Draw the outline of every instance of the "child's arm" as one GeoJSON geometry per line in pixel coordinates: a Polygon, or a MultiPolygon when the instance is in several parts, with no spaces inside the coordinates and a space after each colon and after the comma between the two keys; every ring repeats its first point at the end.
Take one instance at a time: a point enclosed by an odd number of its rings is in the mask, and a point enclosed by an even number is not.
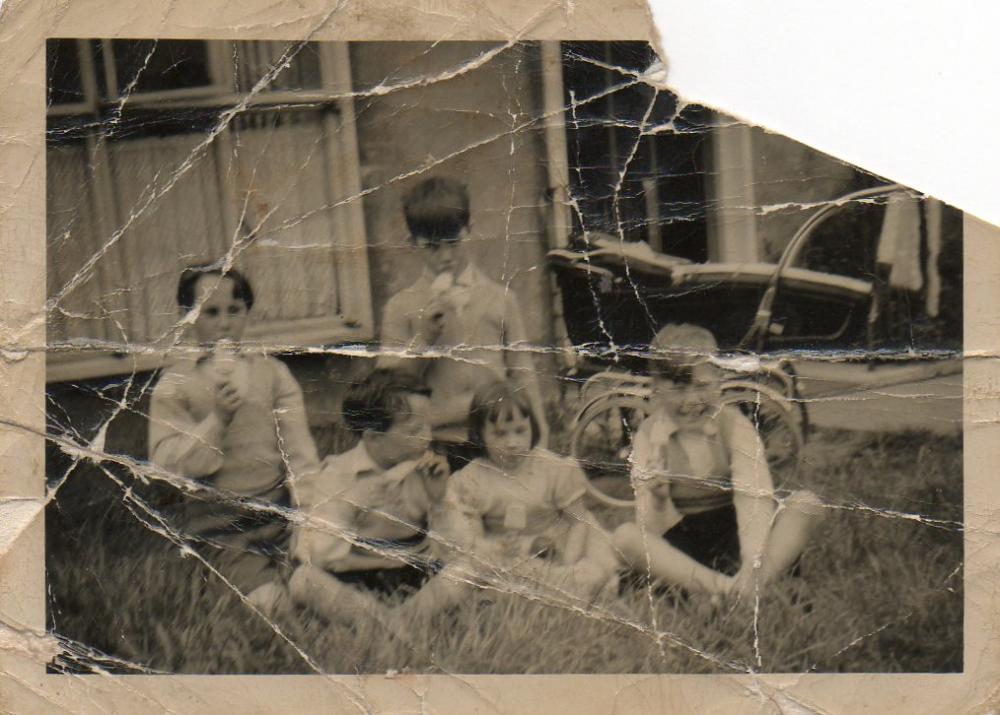
{"type": "Polygon", "coordinates": [[[149,416],[149,445],[150,461],[168,471],[188,478],[204,478],[213,475],[223,467],[225,456],[221,447],[232,415],[216,409],[199,422],[191,414],[185,406],[181,390],[183,375],[173,372],[165,372],[153,392],[149,416]]]}
{"type": "Polygon", "coordinates": [[[653,424],[648,418],[639,429],[635,437],[632,452],[630,456],[630,479],[636,495],[635,509],[637,526],[650,538],[660,538],[664,532],[680,521],[681,517],[669,497],[670,485],[663,458],[662,447],[652,440],[653,424]]]}
{"type": "Polygon", "coordinates": [[[511,378],[526,391],[530,405],[539,429],[539,446],[546,447],[548,442],[549,428],[545,412],[535,366],[533,362],[531,352],[527,349],[530,344],[521,317],[520,306],[512,295],[509,299],[509,309],[505,311],[504,334],[504,344],[508,349],[505,354],[508,373],[511,378]]]}
{"type": "Polygon", "coordinates": [[[736,510],[742,564],[738,580],[745,579],[752,570],[755,562],[763,553],[770,531],[775,507],[773,485],[763,445],[756,430],[749,420],[739,412],[731,411],[729,415],[728,446],[730,455],[734,506],[736,510]]]}
{"type": "Polygon", "coordinates": [[[403,353],[419,352],[427,348],[428,344],[418,330],[414,329],[407,317],[405,312],[408,306],[404,305],[408,291],[394,295],[385,305],[379,334],[379,342],[382,351],[376,362],[376,368],[404,372],[419,378],[426,368],[426,361],[403,353]]]}
{"type": "Polygon", "coordinates": [[[568,533],[565,547],[559,557],[559,562],[566,565],[577,563],[584,556],[589,529],[597,529],[601,528],[589,510],[584,507],[582,498],[576,500],[564,510],[565,516],[573,521],[568,533]]]}
{"type": "Polygon", "coordinates": [[[465,483],[466,474],[460,473],[454,476],[448,486],[441,511],[442,533],[446,539],[446,546],[457,547],[463,554],[481,558],[491,556],[496,550],[496,543],[486,535],[481,512],[477,507],[475,496],[469,493],[474,490],[474,485],[465,483]]]}
{"type": "Polygon", "coordinates": [[[277,431],[278,442],[290,486],[294,489],[295,482],[306,475],[319,471],[319,460],[315,444],[310,432],[301,388],[285,364],[273,359],[276,375],[275,394],[273,410],[277,431]]]}
{"type": "Polygon", "coordinates": [[[563,518],[570,520],[570,527],[567,533],[565,545],[558,556],[558,562],[567,565],[576,563],[583,557],[586,547],[589,530],[602,530],[595,517],[584,505],[584,497],[587,491],[586,477],[575,461],[569,459],[561,460],[552,466],[555,468],[554,501],[563,518]]]}

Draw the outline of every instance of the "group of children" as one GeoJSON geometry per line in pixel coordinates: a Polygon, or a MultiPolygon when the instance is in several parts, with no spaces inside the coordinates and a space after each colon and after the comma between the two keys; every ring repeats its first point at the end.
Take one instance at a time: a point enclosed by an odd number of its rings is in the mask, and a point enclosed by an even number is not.
{"type": "Polygon", "coordinates": [[[621,573],[631,570],[694,593],[746,596],[789,569],[800,554],[820,509],[814,496],[800,492],[778,503],[755,428],[737,408],[722,406],[715,342],[709,331],[689,325],[667,325],[652,343],[653,409],[634,439],[632,463],[637,505],[635,520],[609,533],[586,507],[587,479],[573,459],[548,451],[548,428],[530,356],[517,299],[478,270],[465,254],[470,222],[469,198],[463,184],[437,177],[420,183],[403,201],[413,247],[425,265],[420,279],[386,303],[380,337],[383,351],[372,374],[349,389],[342,406],[344,424],[359,437],[355,448],[320,461],[308,428],[301,389],[280,360],[239,349],[253,303],[252,287],[238,271],[207,265],[186,270],[179,281],[177,304],[202,348],[179,357],[163,373],[153,393],[150,415],[150,460],[160,468],[203,484],[187,496],[173,523],[218,574],[257,608],[269,612],[295,603],[333,620],[350,620],[363,611],[393,612],[407,618],[429,615],[461,602],[475,587],[513,586],[583,603],[618,594],[621,573]],[[409,597],[387,601],[378,595],[394,593],[409,597]]]}

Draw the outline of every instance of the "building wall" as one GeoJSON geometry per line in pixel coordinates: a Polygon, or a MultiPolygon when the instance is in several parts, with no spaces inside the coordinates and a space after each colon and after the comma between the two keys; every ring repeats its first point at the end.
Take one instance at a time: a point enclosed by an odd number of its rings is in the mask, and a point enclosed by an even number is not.
{"type": "MultiPolygon", "coordinates": [[[[350,48],[359,146],[376,336],[387,300],[419,277],[423,261],[410,242],[402,211],[402,196],[419,181],[439,174],[463,181],[469,188],[471,207],[470,256],[488,277],[508,286],[521,305],[530,341],[543,346],[552,344],[552,300],[549,279],[543,267],[547,241],[542,201],[547,183],[543,127],[540,120],[542,92],[538,45],[531,43],[508,49],[482,62],[483,55],[497,49],[496,43],[357,43],[350,48]],[[403,86],[386,92],[385,87],[403,86]]],[[[341,396],[349,381],[365,374],[365,360],[329,356],[325,373],[302,360],[292,366],[306,390],[309,407],[315,421],[336,420],[341,396]]],[[[551,392],[555,360],[542,350],[535,357],[544,389],[551,392]]]]}
{"type": "Polygon", "coordinates": [[[541,81],[537,44],[508,49],[476,68],[460,70],[497,46],[486,43],[366,43],[353,46],[351,57],[355,92],[367,92],[380,85],[455,73],[453,77],[357,100],[359,149],[365,190],[364,202],[377,326],[387,298],[418,278],[422,264],[409,239],[402,212],[402,196],[417,183],[430,176],[445,175],[463,181],[469,188],[471,207],[470,255],[487,276],[508,286],[521,302],[531,340],[543,344],[551,341],[549,287],[542,267],[547,242],[541,209],[546,184],[545,151],[540,114],[541,81]]]}
{"type": "Polygon", "coordinates": [[[756,228],[761,260],[774,261],[799,227],[815,210],[814,203],[830,200],[854,190],[878,183],[877,179],[853,166],[786,137],[753,126],[751,130],[751,145],[754,207],[756,211],[756,228]]]}

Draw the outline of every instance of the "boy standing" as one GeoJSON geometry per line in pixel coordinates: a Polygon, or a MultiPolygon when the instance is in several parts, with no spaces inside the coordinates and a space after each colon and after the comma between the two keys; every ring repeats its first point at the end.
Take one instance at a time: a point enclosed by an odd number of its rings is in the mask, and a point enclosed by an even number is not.
{"type": "Polygon", "coordinates": [[[381,346],[386,353],[379,360],[379,367],[421,375],[431,391],[428,417],[436,442],[447,444],[452,470],[462,467],[472,456],[468,446],[468,418],[472,397],[479,388],[495,381],[512,380],[520,389],[525,390],[541,432],[541,444],[547,443],[548,430],[537,380],[522,319],[521,306],[509,289],[487,278],[465,254],[470,222],[469,196],[464,185],[452,179],[436,177],[421,182],[404,199],[404,213],[412,242],[419,252],[425,269],[416,282],[391,298],[385,306],[381,330],[381,346]],[[412,359],[430,353],[429,359],[412,359]]]}
{"type": "Polygon", "coordinates": [[[182,318],[193,314],[192,327],[202,351],[180,356],[166,367],[153,391],[149,420],[150,461],[171,473],[210,484],[216,492],[192,494],[183,504],[178,527],[186,537],[195,539],[198,547],[231,585],[262,609],[272,609],[282,592],[284,552],[287,541],[287,523],[277,508],[290,505],[289,481],[318,469],[318,457],[308,428],[301,389],[286,366],[276,359],[239,350],[254,301],[251,285],[241,273],[209,265],[185,269],[178,283],[177,300],[182,318]]]}
{"type": "Polygon", "coordinates": [[[429,401],[425,391],[409,376],[377,370],[365,382],[352,386],[343,403],[343,417],[349,428],[360,435],[359,444],[349,451],[327,459],[322,470],[296,482],[296,500],[307,521],[297,529],[293,555],[299,564],[291,578],[290,590],[293,599],[332,620],[351,620],[358,609],[373,610],[378,606],[368,592],[392,593],[405,586],[417,589],[436,567],[426,536],[430,517],[444,497],[449,472],[443,457],[428,452],[431,436],[426,417],[429,401]]]}

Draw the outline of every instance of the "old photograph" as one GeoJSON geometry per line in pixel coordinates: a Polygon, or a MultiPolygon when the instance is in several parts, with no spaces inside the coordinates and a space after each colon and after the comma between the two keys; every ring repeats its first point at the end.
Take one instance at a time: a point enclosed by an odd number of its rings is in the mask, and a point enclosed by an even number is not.
{"type": "Polygon", "coordinates": [[[47,631],[60,642],[49,673],[254,674],[956,673],[963,671],[963,213],[930,196],[674,94],[654,48],[644,42],[375,42],[50,38],[46,45],[46,207],[45,574],[47,631]]]}

